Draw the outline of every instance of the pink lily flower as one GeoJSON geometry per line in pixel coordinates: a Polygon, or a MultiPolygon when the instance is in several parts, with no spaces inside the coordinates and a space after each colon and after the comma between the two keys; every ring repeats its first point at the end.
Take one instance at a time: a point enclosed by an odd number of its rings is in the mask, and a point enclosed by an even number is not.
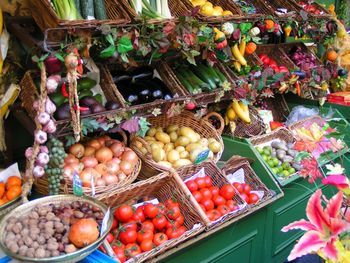
{"type": "Polygon", "coordinates": [[[325,184],[330,184],[335,186],[341,191],[350,187],[350,183],[349,179],[346,176],[342,175],[330,175],[325,178],[322,179],[322,183],[325,184]]]}
{"type": "Polygon", "coordinates": [[[320,253],[327,258],[331,260],[338,260],[338,253],[336,243],[339,240],[338,235],[341,233],[350,229],[350,223],[342,219],[340,212],[343,200],[343,196],[342,192],[339,192],[328,201],[325,209],[321,206],[321,200],[322,192],[319,188],[311,197],[308,202],[306,210],[307,217],[309,221],[303,219],[292,223],[282,229],[283,233],[290,230],[299,229],[306,231],[306,233],[300,238],[299,242],[295,245],[288,258],[289,261],[310,253],[320,253]]]}

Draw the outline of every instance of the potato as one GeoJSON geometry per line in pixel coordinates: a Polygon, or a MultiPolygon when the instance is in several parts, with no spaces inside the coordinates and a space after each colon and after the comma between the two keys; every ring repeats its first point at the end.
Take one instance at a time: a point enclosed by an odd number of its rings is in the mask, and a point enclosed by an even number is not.
{"type": "Polygon", "coordinates": [[[198,143],[202,145],[203,146],[207,147],[209,144],[208,139],[204,138],[201,138],[198,143]]]}
{"type": "Polygon", "coordinates": [[[167,155],[167,159],[170,163],[174,163],[176,161],[180,159],[180,155],[176,150],[172,150],[168,152],[167,155]]]}
{"type": "Polygon", "coordinates": [[[160,148],[156,148],[152,149],[152,155],[153,159],[157,162],[162,161],[164,160],[166,155],[164,150],[160,148]]]}
{"type": "Polygon", "coordinates": [[[159,144],[155,143],[151,143],[153,144],[150,144],[150,147],[152,151],[157,148],[157,149],[161,149],[162,148],[159,144]]]}
{"type": "Polygon", "coordinates": [[[174,149],[180,153],[184,151],[185,151],[185,147],[183,146],[178,146],[174,149]]]}
{"type": "Polygon", "coordinates": [[[180,127],[180,135],[189,138],[191,143],[194,143],[198,141],[198,137],[196,133],[190,128],[186,127],[182,127],[181,129],[180,127]]]}
{"type": "Polygon", "coordinates": [[[174,131],[170,133],[169,132],[170,140],[171,142],[175,143],[178,138],[178,134],[174,131]]]}
{"type": "Polygon", "coordinates": [[[211,151],[215,154],[219,152],[222,148],[222,146],[218,141],[214,140],[215,141],[210,142],[208,146],[211,151]]]}
{"type": "Polygon", "coordinates": [[[203,148],[203,146],[201,144],[197,143],[191,143],[186,146],[186,151],[189,152],[190,152],[195,149],[199,148],[203,148]]]}
{"type": "Polygon", "coordinates": [[[170,143],[170,136],[167,134],[163,132],[158,132],[155,134],[155,138],[159,141],[165,143],[163,144],[170,143]]]}
{"type": "Polygon", "coordinates": [[[210,152],[209,150],[208,159],[213,160],[214,158],[214,154],[211,150],[210,152]]]}
{"type": "Polygon", "coordinates": [[[172,164],[175,169],[177,169],[183,166],[192,164],[192,162],[190,160],[186,159],[180,159],[178,160],[172,164]]]}
{"type": "Polygon", "coordinates": [[[189,138],[184,136],[180,136],[176,141],[175,144],[176,148],[178,146],[186,146],[191,142],[189,138]]]}
{"type": "Polygon", "coordinates": [[[163,148],[165,151],[166,152],[170,152],[168,151],[174,150],[174,144],[172,143],[169,143],[165,144],[163,148]]]}
{"type": "Polygon", "coordinates": [[[167,128],[166,132],[168,133],[168,134],[172,132],[176,132],[178,129],[179,128],[178,125],[169,125],[167,128]]]}
{"type": "Polygon", "coordinates": [[[144,140],[148,142],[151,141],[156,141],[154,137],[146,136],[145,135],[144,140]]]}
{"type": "Polygon", "coordinates": [[[156,131],[159,132],[163,132],[163,128],[161,127],[156,127],[156,131]]]}
{"type": "Polygon", "coordinates": [[[149,129],[146,134],[147,136],[154,137],[157,131],[156,128],[153,127],[149,129]]]}
{"type": "Polygon", "coordinates": [[[182,151],[180,154],[180,159],[189,159],[189,152],[187,151],[182,151]]]}
{"type": "Polygon", "coordinates": [[[151,145],[157,145],[161,148],[163,148],[165,144],[163,142],[159,141],[154,141],[156,142],[151,142],[151,145]]]}
{"type": "Polygon", "coordinates": [[[165,161],[161,161],[159,162],[158,163],[158,164],[167,168],[170,169],[172,168],[172,164],[169,162],[165,161]]]}

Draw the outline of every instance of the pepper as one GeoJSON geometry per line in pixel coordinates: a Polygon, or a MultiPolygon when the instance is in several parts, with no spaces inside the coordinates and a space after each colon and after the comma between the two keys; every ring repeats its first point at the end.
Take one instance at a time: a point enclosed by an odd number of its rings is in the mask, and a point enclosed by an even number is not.
{"type": "Polygon", "coordinates": [[[69,96],[69,94],[67,90],[66,83],[64,82],[61,87],[61,92],[62,96],[68,98],[69,96]]]}
{"type": "Polygon", "coordinates": [[[216,44],[216,48],[218,49],[222,49],[226,47],[227,45],[227,40],[225,39],[221,42],[216,44]]]}
{"type": "Polygon", "coordinates": [[[298,81],[296,81],[295,85],[296,91],[298,96],[301,96],[301,91],[300,82],[298,81]]]}
{"type": "MultiPolygon", "coordinates": [[[[79,106],[79,108],[80,112],[84,112],[89,110],[89,107],[79,106]]],[[[74,109],[74,110],[78,110],[76,109],[78,108],[75,104],[74,109]]]]}
{"type": "Polygon", "coordinates": [[[216,43],[220,43],[226,40],[226,37],[224,33],[218,29],[216,28],[213,29],[213,30],[215,34],[214,39],[216,43]]]}
{"type": "Polygon", "coordinates": [[[286,25],[283,29],[284,31],[285,37],[289,37],[292,30],[292,27],[290,25],[286,25]]]}

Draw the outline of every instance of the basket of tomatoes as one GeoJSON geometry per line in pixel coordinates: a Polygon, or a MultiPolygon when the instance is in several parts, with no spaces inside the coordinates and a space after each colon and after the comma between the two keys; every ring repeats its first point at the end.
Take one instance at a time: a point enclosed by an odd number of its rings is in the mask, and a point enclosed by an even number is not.
{"type": "Polygon", "coordinates": [[[199,210],[207,229],[211,229],[220,225],[240,215],[246,211],[247,206],[245,202],[234,188],[225,177],[222,171],[217,167],[215,163],[209,161],[197,166],[190,166],[186,167],[179,172],[180,177],[182,178],[193,198],[192,200],[199,210]]]}
{"type": "Polygon", "coordinates": [[[185,187],[177,174],[162,173],[149,179],[133,184],[122,189],[113,196],[103,201],[105,203],[114,208],[114,221],[111,232],[107,237],[109,247],[104,251],[110,251],[110,246],[120,262],[131,259],[135,262],[142,262],[156,256],[190,238],[198,234],[204,230],[204,226],[201,218],[192,202],[189,201],[185,187]]]}

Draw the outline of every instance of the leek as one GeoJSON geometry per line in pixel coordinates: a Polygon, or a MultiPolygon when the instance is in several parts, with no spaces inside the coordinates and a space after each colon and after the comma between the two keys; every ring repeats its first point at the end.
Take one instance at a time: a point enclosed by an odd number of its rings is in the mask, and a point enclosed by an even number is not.
{"type": "Polygon", "coordinates": [[[81,17],[76,7],[74,0],[52,0],[52,3],[55,9],[56,13],[59,17],[60,18],[64,20],[74,20],[81,19],[81,17]]]}

